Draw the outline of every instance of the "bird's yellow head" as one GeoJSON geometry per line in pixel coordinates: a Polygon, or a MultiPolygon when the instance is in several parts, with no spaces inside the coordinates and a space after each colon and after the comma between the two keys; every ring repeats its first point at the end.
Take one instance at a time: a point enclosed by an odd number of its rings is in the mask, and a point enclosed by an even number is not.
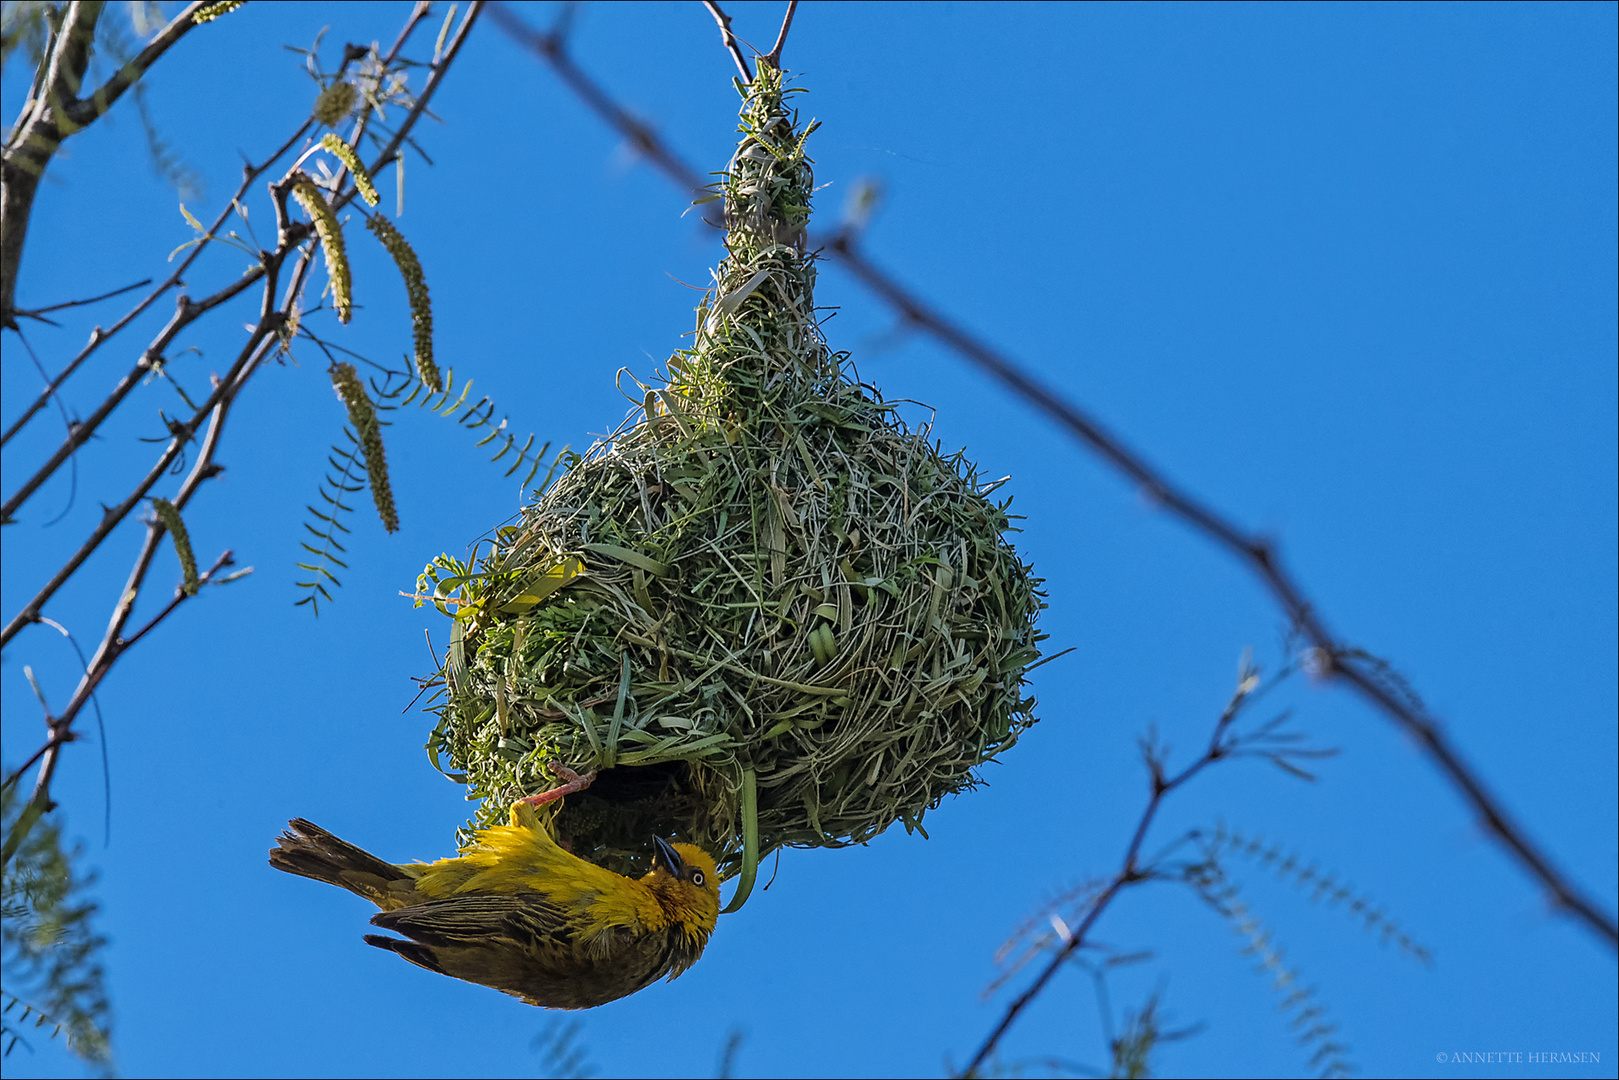
{"type": "Polygon", "coordinates": [[[640,880],[656,897],[663,908],[699,949],[715,928],[719,907],[719,883],[716,865],[711,856],[696,846],[683,843],[670,843],[655,837],[656,856],[653,869],[640,880]]]}

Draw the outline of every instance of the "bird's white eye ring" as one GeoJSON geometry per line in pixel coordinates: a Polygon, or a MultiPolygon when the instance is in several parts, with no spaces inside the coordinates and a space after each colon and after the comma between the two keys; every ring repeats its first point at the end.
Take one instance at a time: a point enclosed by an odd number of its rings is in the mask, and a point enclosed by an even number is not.
{"type": "Polygon", "coordinates": [[[705,875],[700,871],[694,871],[691,878],[693,884],[700,887],[705,883],[705,875]]]}

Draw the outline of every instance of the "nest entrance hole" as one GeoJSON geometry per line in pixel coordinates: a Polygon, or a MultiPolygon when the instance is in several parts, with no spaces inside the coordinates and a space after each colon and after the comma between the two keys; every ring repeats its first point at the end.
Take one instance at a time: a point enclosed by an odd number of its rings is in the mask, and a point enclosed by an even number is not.
{"type": "Polygon", "coordinates": [[[581,856],[627,876],[638,877],[652,869],[651,836],[686,840],[698,798],[690,783],[690,766],[682,760],[643,765],[619,766],[599,770],[589,789],[567,796],[555,819],[560,841],[581,856]]]}

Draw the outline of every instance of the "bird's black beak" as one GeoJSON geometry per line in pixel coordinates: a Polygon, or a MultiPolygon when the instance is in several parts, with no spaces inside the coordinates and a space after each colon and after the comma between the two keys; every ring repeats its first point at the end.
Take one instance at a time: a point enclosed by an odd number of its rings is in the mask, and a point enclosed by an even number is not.
{"type": "Polygon", "coordinates": [[[660,837],[653,837],[656,850],[656,862],[662,864],[670,874],[677,878],[683,877],[685,870],[684,862],[672,846],[660,837]]]}

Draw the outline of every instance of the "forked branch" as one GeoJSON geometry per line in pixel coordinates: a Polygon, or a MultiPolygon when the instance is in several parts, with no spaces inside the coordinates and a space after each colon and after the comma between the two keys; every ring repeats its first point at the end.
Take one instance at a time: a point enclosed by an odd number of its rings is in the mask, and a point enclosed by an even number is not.
{"type": "MultiPolygon", "coordinates": [[[[1263,693],[1258,671],[1248,666],[1245,658],[1236,691],[1216,721],[1206,748],[1198,758],[1173,775],[1166,773],[1166,750],[1150,737],[1142,743],[1143,756],[1149,775],[1149,797],[1125,850],[1119,869],[1087,904],[1084,916],[1074,928],[1065,927],[1050,959],[1032,983],[1013,1000],[960,1075],[964,1077],[977,1077],[1007,1031],[1054,978],[1060,968],[1086,944],[1092,927],[1120,893],[1157,876],[1154,865],[1143,865],[1142,850],[1157,814],[1165,799],[1215,763],[1251,755],[1250,744],[1271,742],[1277,722],[1244,735],[1232,730],[1243,710],[1263,693]]],[[[1285,671],[1270,682],[1272,686],[1288,676],[1285,671]]],[[[1303,751],[1314,757],[1323,751],[1303,751]]]]}
{"type": "Polygon", "coordinates": [[[32,207],[41,177],[63,141],[97,120],[151,65],[196,25],[192,16],[205,5],[201,0],[186,7],[137,55],[87,98],[78,97],[104,4],[75,1],[67,5],[43,67],[44,72],[7,139],[0,161],[0,218],[0,327],[15,329],[14,305],[16,281],[32,207]]]}
{"type": "Polygon", "coordinates": [[[722,43],[733,59],[744,83],[752,83],[753,74],[746,59],[730,26],[731,20],[713,0],[703,0],[704,6],[715,20],[720,28],[722,43]]]}
{"type": "Polygon", "coordinates": [[[780,57],[788,36],[798,4],[798,0],[789,0],[782,24],[776,41],[770,52],[765,57],[766,61],[774,68],[780,69],[780,57]]]}
{"type": "MultiPolygon", "coordinates": [[[[712,0],[703,0],[703,4],[720,28],[722,43],[735,62],[744,83],[751,83],[754,76],[731,28],[731,18],[712,0]]],[[[799,0],[789,0],[777,38],[770,52],[760,58],[774,68],[780,68],[780,57],[786,43],[799,0]]]]}

